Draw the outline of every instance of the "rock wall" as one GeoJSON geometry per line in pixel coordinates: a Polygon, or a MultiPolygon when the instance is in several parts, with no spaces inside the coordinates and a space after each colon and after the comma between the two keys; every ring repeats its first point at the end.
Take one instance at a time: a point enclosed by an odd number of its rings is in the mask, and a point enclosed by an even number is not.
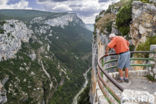
{"type": "Polygon", "coordinates": [[[108,42],[108,40],[107,36],[99,32],[98,28],[97,30],[97,38],[98,52],[98,58],[102,57],[105,53],[105,48],[108,42]]]}
{"type": "MultiPolygon", "coordinates": [[[[151,53],[150,55],[151,56],[149,57],[154,59],[154,61],[150,61],[150,64],[153,64],[153,67],[150,67],[148,71],[149,72],[149,76],[150,74],[154,79],[155,81],[156,79],[156,54],[151,53]]],[[[151,51],[152,51],[156,52],[156,45],[151,45],[150,50],[151,51]]]]}
{"type": "Polygon", "coordinates": [[[8,99],[7,98],[7,92],[5,88],[4,87],[5,83],[9,80],[9,77],[8,76],[4,76],[6,77],[1,81],[0,82],[0,104],[2,104],[6,103],[8,99]]]}
{"type": "Polygon", "coordinates": [[[149,37],[156,36],[156,6],[154,4],[144,3],[143,3],[139,1],[134,1],[132,4],[132,24],[130,26],[130,34],[132,38],[132,41],[133,43],[136,47],[137,49],[138,44],[139,44],[146,41],[147,37],[149,37]]]}
{"type": "MultiPolygon", "coordinates": [[[[149,45],[148,47],[148,44],[145,45],[140,48],[140,45],[147,43],[148,38],[156,36],[156,6],[153,4],[148,3],[144,3],[140,1],[134,1],[132,4],[132,22],[130,26],[130,35],[132,38],[132,42],[134,46],[135,44],[135,49],[136,51],[141,50],[141,51],[149,49],[150,48],[150,44],[148,41],[149,45]],[[145,47],[144,48],[144,49],[141,48],[145,47]],[[145,48],[146,46],[146,49],[145,48]]],[[[141,60],[135,60],[137,61],[133,61],[132,63],[137,64],[142,64],[144,63],[145,65],[145,62],[141,60]]],[[[136,69],[134,70],[140,70],[145,68],[141,66],[136,66],[132,68],[136,69]]],[[[144,56],[145,55],[141,56],[144,57],[144,56]]]]}
{"type": "Polygon", "coordinates": [[[148,0],[151,2],[156,3],[156,0],[148,0]]]}

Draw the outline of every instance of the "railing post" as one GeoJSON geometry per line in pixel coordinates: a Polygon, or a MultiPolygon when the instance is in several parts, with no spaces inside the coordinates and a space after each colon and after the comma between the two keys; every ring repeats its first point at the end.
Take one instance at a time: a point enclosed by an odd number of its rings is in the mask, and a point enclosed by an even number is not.
{"type": "MultiPolygon", "coordinates": [[[[148,70],[151,77],[152,76],[156,81],[156,54],[151,53],[149,56],[149,57],[154,59],[154,61],[150,61],[150,64],[154,64],[154,66],[148,69],[150,70],[148,70]]],[[[152,51],[156,52],[156,45],[151,45],[150,47],[150,51],[152,51]]]]}

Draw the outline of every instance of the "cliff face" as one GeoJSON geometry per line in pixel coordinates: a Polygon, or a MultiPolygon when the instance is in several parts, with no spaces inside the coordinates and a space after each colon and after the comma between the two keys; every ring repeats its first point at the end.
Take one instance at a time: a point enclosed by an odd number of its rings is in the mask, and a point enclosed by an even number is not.
{"type": "MultiPolygon", "coordinates": [[[[94,34],[93,39],[94,41],[92,49],[93,49],[92,54],[92,56],[94,56],[92,60],[92,64],[93,72],[97,72],[96,71],[97,62],[96,64],[97,59],[104,55],[106,46],[108,44],[109,40],[108,41],[108,36],[110,33],[114,33],[118,35],[122,35],[129,40],[130,44],[130,49],[133,50],[140,50],[142,51],[147,50],[145,51],[149,50],[151,44],[156,44],[156,9],[155,0],[150,0],[150,2],[148,3],[144,3],[140,1],[130,0],[120,0],[120,2],[118,2],[112,5],[111,4],[107,10],[102,10],[96,18],[94,27],[94,34]]],[[[93,74],[91,79],[95,79],[96,75],[97,74],[93,74]]],[[[92,92],[93,92],[95,87],[92,87],[92,92]]],[[[91,82],[94,83],[95,81],[91,82]]]]}
{"type": "Polygon", "coordinates": [[[133,44],[137,47],[134,48],[137,49],[138,45],[142,43],[145,43],[146,42],[148,37],[152,37],[156,36],[156,6],[154,4],[144,3],[143,3],[139,1],[134,1],[132,4],[132,22],[130,26],[130,36],[131,34],[133,44]]]}

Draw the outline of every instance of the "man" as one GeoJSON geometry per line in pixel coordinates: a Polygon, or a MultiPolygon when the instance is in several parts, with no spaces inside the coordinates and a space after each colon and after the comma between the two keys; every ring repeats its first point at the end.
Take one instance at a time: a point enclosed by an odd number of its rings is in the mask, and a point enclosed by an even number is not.
{"type": "Polygon", "coordinates": [[[128,77],[128,68],[130,65],[130,57],[129,46],[129,42],[121,36],[117,36],[113,33],[109,35],[109,39],[111,40],[109,44],[108,42],[108,45],[107,45],[105,54],[108,55],[109,49],[114,48],[117,55],[118,54],[119,54],[118,63],[117,65],[119,73],[120,76],[119,81],[122,82],[124,81],[128,83],[129,82],[128,77]],[[125,68],[125,78],[123,78],[123,71],[125,68]]]}

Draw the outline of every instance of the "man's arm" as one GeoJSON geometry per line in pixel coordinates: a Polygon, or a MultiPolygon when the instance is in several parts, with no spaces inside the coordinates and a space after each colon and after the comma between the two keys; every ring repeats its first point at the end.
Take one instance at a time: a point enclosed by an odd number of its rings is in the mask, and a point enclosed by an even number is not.
{"type": "Polygon", "coordinates": [[[116,40],[117,39],[113,38],[110,43],[109,42],[105,50],[105,55],[107,56],[110,49],[111,48],[113,48],[116,44],[116,40]]]}
{"type": "Polygon", "coordinates": [[[128,40],[125,41],[127,41],[127,45],[129,48],[129,44],[130,44],[128,40]]]}
{"type": "Polygon", "coordinates": [[[105,50],[105,55],[109,55],[108,54],[110,48],[107,46],[105,50]]]}

